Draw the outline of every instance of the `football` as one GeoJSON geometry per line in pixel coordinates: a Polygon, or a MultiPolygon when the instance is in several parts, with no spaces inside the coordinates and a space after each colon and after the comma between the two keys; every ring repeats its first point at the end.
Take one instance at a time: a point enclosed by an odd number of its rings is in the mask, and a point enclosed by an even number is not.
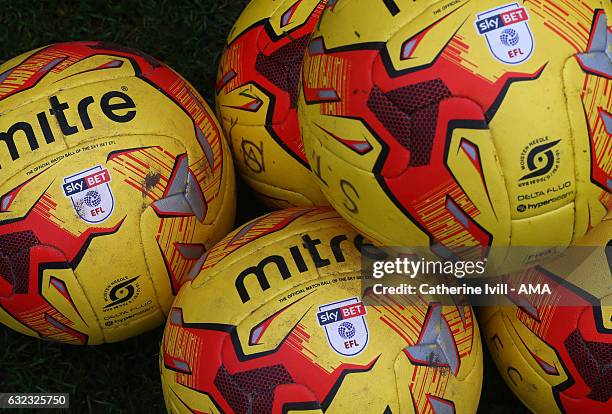
{"type": "Polygon", "coordinates": [[[362,289],[361,254],[363,247],[371,245],[330,208],[293,208],[272,213],[250,222],[227,236],[203,257],[199,274],[181,288],[169,315],[160,353],[160,366],[167,411],[174,413],[288,413],[292,412],[359,413],[476,413],[482,382],[482,350],[478,326],[470,305],[445,306],[425,296],[413,295],[399,296],[375,295],[372,289],[362,289]]]}
{"type": "Polygon", "coordinates": [[[235,186],[231,156],[215,116],[192,86],[167,66],[145,53],[102,41],[55,44],[21,55],[0,66],[0,322],[17,331],[40,338],[74,344],[96,344],[119,341],[163,324],[174,296],[199,256],[232,229],[235,211],[235,186]]]}
{"type": "Polygon", "coordinates": [[[328,204],[312,174],[304,151],[298,125],[297,102],[301,66],[305,50],[326,2],[318,0],[253,0],[247,6],[231,30],[219,67],[216,100],[218,114],[231,146],[238,171],[243,179],[266,205],[277,208],[328,204]]]}
{"type": "Polygon", "coordinates": [[[484,337],[494,361],[507,384],[531,411],[537,414],[565,413],[570,414],[603,414],[612,412],[612,278],[610,270],[612,265],[612,219],[606,219],[579,241],[580,246],[593,246],[580,255],[586,256],[582,261],[572,263],[575,259],[563,256],[544,266],[534,268],[507,278],[516,286],[526,282],[549,285],[553,295],[532,295],[509,296],[508,304],[484,309],[480,316],[484,337]]]}
{"type": "Polygon", "coordinates": [[[306,154],[325,195],[337,210],[371,240],[390,246],[430,246],[435,253],[446,257],[454,255],[458,248],[469,246],[566,246],[576,241],[607,214],[611,206],[612,166],[611,158],[612,102],[609,17],[612,11],[612,3],[604,0],[516,2],[484,0],[441,2],[403,0],[387,1],[351,0],[329,5],[312,37],[305,55],[298,112],[306,154]]]}

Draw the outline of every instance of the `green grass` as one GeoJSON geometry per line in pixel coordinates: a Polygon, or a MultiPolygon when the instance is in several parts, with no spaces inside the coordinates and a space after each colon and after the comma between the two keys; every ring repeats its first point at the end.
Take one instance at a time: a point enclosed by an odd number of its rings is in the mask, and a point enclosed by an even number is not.
{"type": "Polygon", "coordinates": [[[245,4],[245,0],[174,0],[72,1],[26,0],[15,1],[0,0],[0,62],[21,53],[51,43],[78,40],[101,40],[114,42],[143,50],[168,64],[184,76],[212,103],[217,63],[229,30],[245,4]]]}
{"type": "MultiPolygon", "coordinates": [[[[0,62],[37,47],[56,42],[75,40],[99,40],[110,41],[140,49],[165,62],[187,78],[212,105],[217,62],[229,29],[247,0],[135,1],[46,1],[36,0],[18,1],[0,0],[0,62]]],[[[119,344],[82,348],[46,342],[23,336],[0,325],[0,392],[70,392],[72,413],[162,413],[164,409],[157,365],[161,329],[119,344]]],[[[515,413],[526,412],[512,395],[496,372],[491,360],[487,363],[484,390],[480,413],[515,413]]],[[[239,224],[264,211],[241,185],[239,195],[239,224]]]]}
{"type": "Polygon", "coordinates": [[[161,391],[157,361],[162,330],[157,330],[121,343],[85,348],[46,342],[32,338],[29,338],[0,327],[0,390],[6,392],[37,392],[70,393],[70,413],[164,413],[164,405],[161,391]]]}

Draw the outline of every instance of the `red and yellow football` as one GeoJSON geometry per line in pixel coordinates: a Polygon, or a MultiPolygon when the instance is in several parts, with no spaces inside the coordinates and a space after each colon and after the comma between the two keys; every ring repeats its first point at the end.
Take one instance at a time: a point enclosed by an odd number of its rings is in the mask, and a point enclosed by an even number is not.
{"type": "Polygon", "coordinates": [[[163,63],[140,51],[102,42],[79,42],[54,44],[22,55],[0,65],[0,322],[17,331],[40,338],[76,344],[94,344],[119,341],[162,324],[176,293],[200,255],[228,232],[234,224],[235,190],[232,159],[219,125],[209,108],[191,85],[163,63]]]}
{"type": "Polygon", "coordinates": [[[299,113],[305,151],[325,195],[338,211],[369,238],[390,246],[430,246],[435,252],[448,258],[464,246],[568,246],[600,222],[612,206],[612,67],[610,61],[610,21],[612,2],[605,0],[562,1],[548,0],[519,2],[483,0],[442,2],[402,0],[385,1],[353,0],[330,3],[308,46],[304,63],[299,113]]]}
{"type": "Polygon", "coordinates": [[[506,304],[484,309],[480,316],[484,337],[494,361],[507,384],[532,412],[539,414],[606,414],[612,412],[612,269],[612,219],[607,219],[581,239],[571,255],[562,256],[551,263],[509,276],[507,280],[517,289],[524,283],[550,286],[551,294],[510,295],[506,304]]]}
{"type": "Polygon", "coordinates": [[[306,206],[328,204],[312,174],[304,151],[297,118],[297,102],[300,74],[304,52],[327,0],[253,0],[247,6],[235,24],[228,38],[219,68],[216,100],[219,117],[231,145],[237,169],[243,179],[263,202],[272,207],[306,206]]]}
{"type": "Polygon", "coordinates": [[[482,348],[478,326],[470,305],[444,305],[427,295],[377,295],[362,285],[361,250],[370,244],[334,211],[328,208],[295,208],[275,212],[252,221],[229,235],[212,249],[203,260],[201,272],[181,289],[169,316],[160,353],[160,365],[166,406],[171,413],[323,413],[334,414],[357,413],[402,413],[473,414],[477,410],[482,382],[482,348]]]}

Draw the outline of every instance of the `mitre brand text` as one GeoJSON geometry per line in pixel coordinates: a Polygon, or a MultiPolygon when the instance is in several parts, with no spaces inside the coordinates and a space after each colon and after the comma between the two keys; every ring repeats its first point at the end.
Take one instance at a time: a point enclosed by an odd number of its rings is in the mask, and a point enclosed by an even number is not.
{"type": "Polygon", "coordinates": [[[346,261],[346,255],[351,250],[371,254],[375,250],[371,244],[367,243],[363,237],[359,235],[350,240],[346,234],[338,234],[325,242],[306,233],[301,238],[301,243],[291,246],[287,250],[263,258],[256,264],[248,267],[239,273],[235,280],[235,288],[242,302],[246,304],[251,298],[251,293],[247,289],[245,283],[247,279],[252,279],[257,282],[261,291],[269,290],[271,282],[290,279],[297,274],[302,274],[312,270],[326,267],[346,261]]]}
{"type": "MultiPolygon", "coordinates": [[[[17,138],[27,140],[30,152],[38,149],[42,143],[51,144],[57,140],[52,127],[56,122],[64,137],[70,136],[85,130],[90,130],[96,127],[90,116],[91,111],[99,111],[109,120],[115,123],[126,123],[132,121],[136,115],[136,106],[132,98],[126,93],[119,91],[110,91],[103,94],[97,104],[93,96],[83,97],[76,105],[61,101],[55,94],[49,98],[50,108],[46,111],[36,114],[36,120],[32,122],[24,121],[17,122],[5,129],[0,125],[0,142],[4,142],[7,151],[13,162],[21,157],[16,141],[17,138]]],[[[0,155],[4,149],[0,145],[0,155]]],[[[4,155],[0,159],[5,159],[4,155]]]]}

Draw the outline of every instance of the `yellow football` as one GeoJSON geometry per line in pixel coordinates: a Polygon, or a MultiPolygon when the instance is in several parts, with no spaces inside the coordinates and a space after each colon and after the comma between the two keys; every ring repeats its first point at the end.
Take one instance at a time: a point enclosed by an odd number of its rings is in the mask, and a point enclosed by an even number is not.
{"type": "Polygon", "coordinates": [[[229,36],[219,67],[216,101],[219,117],[231,145],[237,169],[244,180],[266,205],[277,208],[328,204],[311,172],[303,147],[298,125],[297,112],[297,99],[300,71],[305,49],[327,0],[251,0],[235,24],[229,36]]]}
{"type": "Polygon", "coordinates": [[[361,249],[369,243],[330,208],[294,208],[269,214],[251,222],[227,236],[204,256],[199,275],[183,286],[170,312],[160,353],[160,364],[165,400],[169,413],[295,413],[300,412],[337,414],[354,413],[475,413],[479,402],[482,379],[482,351],[478,327],[471,306],[443,306],[427,297],[375,295],[370,288],[362,295],[361,249]]]}
{"type": "Polygon", "coordinates": [[[561,257],[551,263],[509,276],[507,280],[517,288],[526,283],[549,287],[552,294],[509,295],[507,304],[500,306],[487,308],[480,314],[484,337],[494,361],[507,384],[531,411],[537,414],[607,414],[612,412],[612,252],[612,218],[607,218],[579,241],[578,245],[591,247],[575,247],[573,253],[561,257]]]}
{"type": "Polygon", "coordinates": [[[550,0],[518,2],[483,0],[438,2],[419,0],[370,1],[350,0],[329,5],[311,39],[304,62],[299,109],[300,123],[306,153],[325,195],[345,218],[371,239],[390,246],[431,246],[435,252],[448,257],[464,246],[568,246],[603,219],[612,205],[612,70],[609,20],[612,4],[609,0],[560,1],[550,0]]]}
{"type": "Polygon", "coordinates": [[[232,228],[235,210],[235,187],[231,155],[215,117],[193,87],[171,69],[145,53],[101,41],[54,44],[16,57],[0,66],[0,322],[20,332],[45,339],[77,344],[96,344],[122,340],[162,324],[176,292],[199,257],[232,228]]]}

